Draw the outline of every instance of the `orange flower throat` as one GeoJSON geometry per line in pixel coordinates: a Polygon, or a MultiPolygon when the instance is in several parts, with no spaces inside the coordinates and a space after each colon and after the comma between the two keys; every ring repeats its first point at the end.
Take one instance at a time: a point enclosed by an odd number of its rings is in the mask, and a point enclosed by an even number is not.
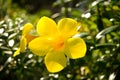
{"type": "Polygon", "coordinates": [[[56,51],[63,49],[64,45],[64,38],[60,37],[58,37],[52,40],[52,47],[55,49],[53,50],[58,50],[56,51]]]}

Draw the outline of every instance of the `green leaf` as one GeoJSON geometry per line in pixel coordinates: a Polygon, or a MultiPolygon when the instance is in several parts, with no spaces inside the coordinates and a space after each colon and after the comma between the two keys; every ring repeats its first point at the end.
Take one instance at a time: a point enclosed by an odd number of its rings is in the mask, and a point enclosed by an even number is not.
{"type": "Polygon", "coordinates": [[[85,37],[89,35],[90,34],[86,32],[82,32],[73,36],[74,37],[85,37]]]}
{"type": "Polygon", "coordinates": [[[103,48],[108,47],[112,47],[116,46],[116,44],[110,43],[105,43],[103,44],[97,44],[95,45],[97,49],[98,48],[103,48]]]}
{"type": "Polygon", "coordinates": [[[119,27],[119,25],[116,25],[109,27],[101,31],[96,35],[96,39],[99,39],[107,34],[111,32],[119,27]]]}

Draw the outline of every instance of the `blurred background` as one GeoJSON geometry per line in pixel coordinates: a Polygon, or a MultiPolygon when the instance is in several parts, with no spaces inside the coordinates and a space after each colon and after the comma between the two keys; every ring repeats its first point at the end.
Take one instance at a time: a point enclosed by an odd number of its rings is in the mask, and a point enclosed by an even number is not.
{"type": "Polygon", "coordinates": [[[118,0],[0,0],[0,80],[120,80],[120,27],[120,1],[118,0]],[[16,51],[19,46],[20,37],[21,37],[22,28],[25,23],[30,22],[35,26],[36,26],[37,22],[42,16],[47,16],[53,19],[57,22],[60,18],[68,17],[72,18],[76,20],[81,24],[79,32],[79,37],[82,37],[85,41],[87,45],[87,52],[85,57],[78,59],[74,60],[70,59],[65,69],[57,73],[52,74],[48,72],[44,64],[43,57],[40,57],[35,55],[31,53],[29,49],[25,52],[15,57],[13,57],[13,53],[16,51]]]}

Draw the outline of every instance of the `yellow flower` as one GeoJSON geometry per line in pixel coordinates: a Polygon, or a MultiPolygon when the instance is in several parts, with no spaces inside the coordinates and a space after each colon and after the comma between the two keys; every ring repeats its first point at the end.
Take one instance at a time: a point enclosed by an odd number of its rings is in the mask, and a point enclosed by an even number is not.
{"type": "Polygon", "coordinates": [[[66,65],[67,61],[67,57],[72,58],[70,59],[75,59],[80,58],[85,56],[86,50],[86,45],[83,39],[79,38],[77,38],[71,37],[77,33],[78,25],[78,24],[75,20],[68,18],[64,18],[59,21],[57,25],[52,19],[51,19],[47,17],[42,17],[38,22],[37,27],[37,31],[40,36],[41,37],[36,38],[30,42],[28,46],[33,53],[40,56],[45,56],[45,64],[49,72],[58,72],[62,70],[63,70],[66,65]]]}
{"type": "Polygon", "coordinates": [[[23,26],[22,35],[20,42],[20,46],[17,51],[16,50],[13,56],[15,56],[19,54],[20,52],[24,52],[28,43],[32,40],[38,36],[35,36],[29,33],[34,30],[34,28],[32,24],[28,23],[23,26]]]}

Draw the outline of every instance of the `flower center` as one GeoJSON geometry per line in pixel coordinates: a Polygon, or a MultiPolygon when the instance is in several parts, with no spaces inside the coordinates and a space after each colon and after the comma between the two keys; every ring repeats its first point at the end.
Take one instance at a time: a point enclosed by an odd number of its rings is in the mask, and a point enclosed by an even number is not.
{"type": "Polygon", "coordinates": [[[60,37],[58,37],[54,39],[53,38],[52,45],[55,51],[56,49],[57,51],[63,49],[64,45],[64,38],[60,37]]]}

